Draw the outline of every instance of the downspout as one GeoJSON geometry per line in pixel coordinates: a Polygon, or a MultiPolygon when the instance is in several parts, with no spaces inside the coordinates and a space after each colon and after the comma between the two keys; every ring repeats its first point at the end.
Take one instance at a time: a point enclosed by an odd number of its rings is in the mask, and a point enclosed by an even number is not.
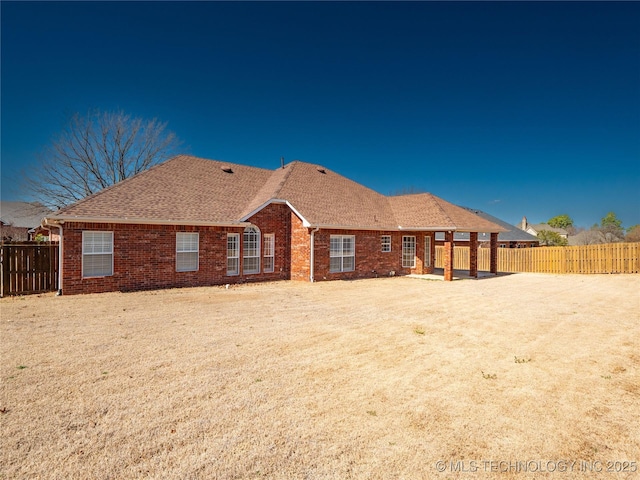
{"type": "Polygon", "coordinates": [[[63,285],[63,228],[61,223],[53,224],[49,225],[48,219],[45,218],[43,222],[41,222],[41,226],[51,232],[51,228],[58,228],[60,238],[59,242],[58,263],[58,290],[56,294],[57,296],[61,296],[63,291],[62,289],[63,285]]]}
{"type": "Polygon", "coordinates": [[[314,234],[320,230],[320,227],[316,227],[315,230],[311,230],[310,246],[311,250],[310,255],[310,282],[313,283],[314,281],[314,253],[315,247],[314,234]]]}

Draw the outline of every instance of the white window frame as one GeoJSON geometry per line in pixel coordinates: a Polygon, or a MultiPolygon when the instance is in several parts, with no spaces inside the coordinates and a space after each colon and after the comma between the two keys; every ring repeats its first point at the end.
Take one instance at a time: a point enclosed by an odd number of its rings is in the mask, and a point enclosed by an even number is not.
{"type": "Polygon", "coordinates": [[[381,238],[381,252],[387,253],[392,251],[391,240],[391,235],[382,235],[381,238]]]}
{"type": "MultiPolygon", "coordinates": [[[[101,277],[112,276],[114,271],[113,238],[113,231],[82,231],[82,278],[97,278],[101,277]],[[89,258],[94,258],[98,256],[109,257],[110,261],[107,262],[109,266],[109,271],[104,270],[98,273],[93,273],[87,274],[86,269],[90,263],[89,258]],[[97,236],[100,234],[101,238],[98,242],[97,236]]],[[[103,267],[105,266],[103,261],[103,267]]]]}
{"type": "Polygon", "coordinates": [[[258,227],[252,225],[245,228],[243,235],[243,274],[256,274],[260,273],[261,256],[261,235],[258,227]]]}
{"type": "Polygon", "coordinates": [[[416,236],[402,236],[402,268],[415,268],[416,264],[416,236]]]}
{"type": "Polygon", "coordinates": [[[240,233],[227,233],[227,276],[235,276],[239,275],[240,269],[240,233]]]}
{"type": "Polygon", "coordinates": [[[198,271],[199,267],[199,232],[176,232],[176,272],[198,271]],[[195,256],[195,267],[193,260],[195,256]]]}
{"type": "Polygon", "coordinates": [[[270,273],[274,272],[274,265],[275,243],[275,235],[272,233],[268,234],[263,234],[263,268],[265,273],[270,273]]]}
{"type": "Polygon", "coordinates": [[[330,235],[330,273],[338,273],[355,271],[355,235],[330,235]]]}
{"type": "Polygon", "coordinates": [[[425,251],[424,266],[427,267],[431,267],[431,240],[432,242],[431,236],[425,236],[425,251]]]}

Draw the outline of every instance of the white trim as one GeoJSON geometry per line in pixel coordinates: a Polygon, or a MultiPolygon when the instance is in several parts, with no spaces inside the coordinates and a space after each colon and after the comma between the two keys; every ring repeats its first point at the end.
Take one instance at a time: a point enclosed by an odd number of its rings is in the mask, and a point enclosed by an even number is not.
{"type": "Polygon", "coordinates": [[[253,210],[248,214],[244,216],[240,219],[241,222],[245,222],[254,215],[265,208],[271,204],[284,204],[288,206],[303,222],[303,226],[308,228],[312,226],[305,218],[289,201],[281,199],[272,198],[260,206],[253,210]]]}
{"type": "Polygon", "coordinates": [[[43,221],[47,223],[51,221],[60,224],[67,222],[102,223],[121,224],[177,225],[182,226],[246,227],[252,224],[246,220],[270,204],[286,204],[302,221],[304,228],[313,228],[343,230],[378,231],[412,231],[443,232],[447,231],[460,232],[497,233],[509,231],[505,229],[493,231],[485,231],[466,228],[459,229],[451,226],[421,227],[387,226],[364,226],[333,224],[311,224],[290,202],[279,199],[272,199],[242,218],[238,221],[223,221],[219,222],[198,220],[153,219],[141,218],[84,217],[76,216],[68,216],[44,217],[43,221]]]}
{"type": "Polygon", "coordinates": [[[242,275],[248,275],[257,274],[261,273],[261,269],[262,235],[260,229],[255,225],[251,225],[246,227],[243,233],[242,242],[242,275]],[[251,242],[255,241],[255,255],[249,256],[247,254],[247,243],[246,235],[251,235],[256,237],[253,240],[249,238],[250,243],[251,242]],[[257,263],[255,268],[248,269],[247,264],[249,259],[256,259],[257,263]]]}
{"type": "Polygon", "coordinates": [[[199,232],[176,232],[176,272],[190,272],[199,270],[199,232]],[[183,235],[191,237],[191,236],[195,235],[196,240],[195,245],[195,250],[179,250],[179,246],[178,237],[183,235]],[[195,268],[180,268],[179,262],[180,254],[184,254],[188,253],[191,254],[195,253],[196,257],[195,268]]]}
{"type": "MultiPolygon", "coordinates": [[[[403,235],[402,239],[401,262],[402,268],[416,268],[417,243],[416,236],[412,235],[403,235]],[[405,239],[413,239],[413,257],[412,261],[410,265],[405,265],[405,239]]],[[[411,252],[407,252],[407,254],[409,253],[411,252]]]]}
{"type": "Polygon", "coordinates": [[[263,247],[263,253],[262,251],[263,259],[263,269],[264,273],[273,273],[275,270],[275,233],[266,233],[262,235],[263,247]],[[270,269],[267,269],[266,265],[266,259],[271,259],[271,265],[270,269]],[[269,250],[266,248],[268,243],[270,244],[270,255],[268,254],[269,250]]]}
{"type": "Polygon", "coordinates": [[[100,278],[114,275],[114,231],[105,231],[83,230],[82,233],[82,244],[81,257],[82,255],[81,275],[83,279],[88,278],[100,278]],[[110,255],[111,264],[110,267],[111,272],[107,274],[91,275],[85,275],[85,257],[94,255],[110,255]],[[100,252],[85,252],[85,238],[86,234],[110,234],[110,251],[100,252]]]}
{"type": "Polygon", "coordinates": [[[330,253],[329,258],[330,256],[329,273],[342,273],[355,271],[356,267],[355,260],[356,247],[355,242],[355,235],[342,235],[332,234],[330,237],[329,249],[330,253]],[[331,248],[331,242],[334,240],[339,240],[340,246],[340,250],[339,255],[335,255],[331,248]],[[345,255],[344,244],[345,239],[349,239],[351,243],[352,248],[351,255],[345,255]],[[331,268],[331,260],[336,258],[340,258],[340,269],[336,270],[331,268]],[[351,258],[353,262],[352,268],[346,269],[345,270],[344,261],[345,258],[351,258]]]}
{"type": "Polygon", "coordinates": [[[241,248],[240,241],[240,234],[236,233],[228,232],[226,237],[227,241],[226,257],[227,259],[226,276],[238,276],[240,273],[240,252],[241,248]],[[235,252],[237,256],[229,257],[229,238],[234,238],[236,246],[235,252]],[[229,266],[229,259],[236,259],[236,271],[229,271],[228,264],[229,266]]]}
{"type": "Polygon", "coordinates": [[[381,236],[381,253],[388,253],[392,251],[392,237],[393,236],[384,234],[382,235],[381,236]],[[385,246],[387,246],[389,250],[385,250],[385,246]],[[388,239],[388,242],[385,242],[385,239],[388,239]]]}

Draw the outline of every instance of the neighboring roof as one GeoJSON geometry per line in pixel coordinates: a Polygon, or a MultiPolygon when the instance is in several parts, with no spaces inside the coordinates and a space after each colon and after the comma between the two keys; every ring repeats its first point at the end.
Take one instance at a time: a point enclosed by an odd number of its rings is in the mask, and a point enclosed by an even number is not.
{"type": "Polygon", "coordinates": [[[568,245],[572,246],[579,245],[588,245],[619,242],[624,241],[623,238],[617,236],[610,233],[604,233],[596,229],[591,229],[587,230],[584,230],[568,237],[568,245]]]}
{"type": "Polygon", "coordinates": [[[52,212],[51,210],[39,203],[35,202],[31,203],[27,202],[0,201],[0,222],[5,225],[10,225],[14,227],[33,228],[40,226],[42,219],[48,214],[52,212]]]}
{"type": "MultiPolygon", "coordinates": [[[[511,224],[480,210],[468,208],[469,207],[461,207],[470,212],[493,223],[504,227],[506,231],[500,232],[498,236],[498,241],[505,242],[539,242],[538,237],[530,234],[511,224]]],[[[469,241],[469,233],[465,232],[455,232],[454,237],[454,241],[469,241]]],[[[438,232],[435,237],[437,241],[444,240],[444,235],[438,232]]],[[[488,240],[487,236],[484,240],[488,240]]],[[[481,237],[479,240],[483,240],[481,237]]]]}
{"type": "Polygon", "coordinates": [[[564,229],[560,228],[552,227],[545,223],[540,223],[538,224],[530,224],[529,223],[528,228],[532,228],[533,230],[537,232],[546,231],[555,232],[561,235],[563,235],[568,236],[568,232],[564,229]]]}
{"type": "Polygon", "coordinates": [[[93,195],[54,213],[50,218],[60,220],[157,223],[208,224],[238,225],[245,222],[254,214],[270,203],[287,203],[302,219],[306,226],[330,228],[476,231],[497,232],[505,228],[430,194],[424,194],[387,197],[319,165],[295,161],[275,170],[270,170],[181,155],[93,195]]]}

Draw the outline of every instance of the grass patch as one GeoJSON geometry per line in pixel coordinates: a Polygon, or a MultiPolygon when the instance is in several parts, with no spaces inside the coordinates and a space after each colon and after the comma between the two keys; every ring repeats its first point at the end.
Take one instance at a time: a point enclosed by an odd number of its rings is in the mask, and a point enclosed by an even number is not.
{"type": "Polygon", "coordinates": [[[519,364],[525,363],[529,363],[531,360],[531,358],[530,357],[524,358],[526,357],[520,357],[514,356],[514,363],[519,364]]]}

